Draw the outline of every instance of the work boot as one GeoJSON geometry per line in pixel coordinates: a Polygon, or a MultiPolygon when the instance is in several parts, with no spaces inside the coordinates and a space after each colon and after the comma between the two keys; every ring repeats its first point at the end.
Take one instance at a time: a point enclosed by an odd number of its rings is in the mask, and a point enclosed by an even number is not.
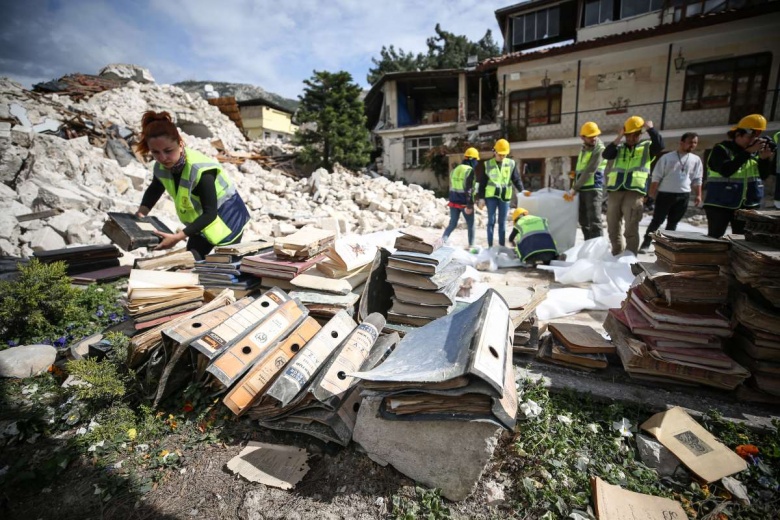
{"type": "Polygon", "coordinates": [[[649,235],[645,235],[642,243],[639,249],[640,254],[641,253],[647,253],[652,242],[652,240],[650,236],[649,235]]]}

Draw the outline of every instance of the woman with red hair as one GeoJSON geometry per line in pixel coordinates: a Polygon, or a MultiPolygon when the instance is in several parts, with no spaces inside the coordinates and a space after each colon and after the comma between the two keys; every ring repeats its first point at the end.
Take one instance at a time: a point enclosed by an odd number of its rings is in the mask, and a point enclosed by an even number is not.
{"type": "Polygon", "coordinates": [[[151,155],[154,160],[153,179],[145,192],[136,214],[140,217],[147,216],[164,192],[168,193],[174,201],[178,217],[185,227],[173,235],[154,231],[162,239],[156,249],[169,249],[187,237],[187,250],[192,251],[196,259],[201,259],[217,245],[226,245],[240,242],[245,227],[249,221],[249,213],[234,184],[217,161],[201,153],[186,147],[169,113],[149,111],[143,114],[141,139],[137,147],[139,152],[151,155]]]}

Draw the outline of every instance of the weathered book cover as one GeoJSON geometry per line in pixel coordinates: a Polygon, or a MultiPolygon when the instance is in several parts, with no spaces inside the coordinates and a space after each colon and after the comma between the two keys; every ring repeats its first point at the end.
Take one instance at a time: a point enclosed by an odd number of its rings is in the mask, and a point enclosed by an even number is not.
{"type": "Polygon", "coordinates": [[[102,230],[105,235],[124,250],[129,251],[139,248],[156,246],[160,242],[160,238],[152,231],[157,231],[169,234],[173,232],[155,216],[138,217],[131,213],[107,212],[108,219],[103,226],[102,230]]]}

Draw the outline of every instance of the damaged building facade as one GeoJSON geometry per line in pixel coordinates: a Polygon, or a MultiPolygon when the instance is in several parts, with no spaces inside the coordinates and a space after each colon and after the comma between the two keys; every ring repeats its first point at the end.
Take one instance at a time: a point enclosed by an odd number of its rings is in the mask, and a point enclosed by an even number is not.
{"type": "Polygon", "coordinates": [[[292,122],[293,111],[264,99],[257,98],[237,102],[245,134],[249,139],[276,140],[284,142],[289,142],[298,129],[297,125],[292,122]]]}
{"type": "Polygon", "coordinates": [[[776,0],[733,1],[683,0],[534,0],[496,10],[497,21],[504,39],[504,55],[481,62],[473,70],[400,73],[387,75],[371,91],[383,90],[384,105],[369,109],[369,122],[381,153],[384,174],[419,183],[427,173],[410,160],[420,137],[456,143],[463,140],[488,150],[492,139],[501,134],[512,143],[512,156],[520,162],[525,184],[532,190],[544,187],[566,188],[580,148],[579,128],[585,121],[597,121],[606,139],[613,139],[626,117],[639,114],[661,131],[670,150],[685,131],[696,131],[700,136],[699,152],[703,155],[724,138],[729,126],[748,113],[762,113],[767,117],[770,132],[780,128],[778,97],[780,35],[775,28],[780,25],[780,2],[776,0]],[[413,86],[429,81],[425,76],[436,72],[460,77],[457,101],[465,103],[462,126],[399,119],[402,107],[418,90],[398,88],[398,82],[413,86]],[[479,100],[476,108],[467,101],[479,100]],[[470,120],[473,113],[482,117],[470,120]]]}

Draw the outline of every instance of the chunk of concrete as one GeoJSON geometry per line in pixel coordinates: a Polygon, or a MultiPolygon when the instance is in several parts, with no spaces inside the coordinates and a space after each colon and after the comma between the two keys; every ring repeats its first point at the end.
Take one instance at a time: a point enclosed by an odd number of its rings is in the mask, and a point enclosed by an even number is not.
{"type": "Polygon", "coordinates": [[[48,225],[62,236],[65,236],[70,226],[75,225],[81,226],[91,219],[81,211],[67,210],[64,212],[55,216],[49,220],[48,225]]]}
{"type": "Polygon", "coordinates": [[[149,70],[140,66],[132,64],[122,64],[116,63],[114,64],[109,64],[99,71],[100,76],[108,79],[132,81],[139,83],[154,83],[155,81],[149,70]]]}
{"type": "Polygon", "coordinates": [[[24,378],[38,375],[46,371],[55,362],[57,350],[52,346],[37,344],[12,347],[0,352],[0,377],[11,378],[24,378]]]}
{"type": "Polygon", "coordinates": [[[34,252],[39,252],[60,249],[65,247],[66,243],[63,237],[53,229],[48,226],[38,230],[30,232],[29,243],[34,252]]]}
{"type": "Polygon", "coordinates": [[[668,476],[672,476],[679,465],[680,461],[673,453],[656,440],[638,433],[636,438],[639,454],[642,461],[645,465],[656,470],[660,477],[668,476]]]}
{"type": "Polygon", "coordinates": [[[496,448],[501,428],[489,423],[462,421],[399,421],[385,420],[379,416],[380,397],[365,397],[360,407],[353,436],[353,440],[361,445],[372,460],[387,462],[408,477],[431,488],[440,488],[443,496],[454,501],[463,500],[473,492],[479,479],[496,448]]]}

